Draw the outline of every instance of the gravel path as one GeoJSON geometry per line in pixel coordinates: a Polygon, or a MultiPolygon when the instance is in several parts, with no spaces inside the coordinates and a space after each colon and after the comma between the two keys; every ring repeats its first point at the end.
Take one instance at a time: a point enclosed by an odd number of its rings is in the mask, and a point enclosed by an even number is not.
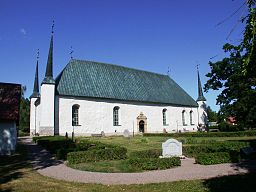
{"type": "Polygon", "coordinates": [[[41,174],[45,176],[63,180],[67,181],[71,181],[85,183],[96,183],[108,185],[119,184],[136,184],[155,183],[177,181],[184,180],[206,179],[220,176],[247,173],[249,169],[248,168],[256,170],[255,162],[250,162],[250,164],[232,164],[228,163],[226,164],[210,165],[206,166],[197,164],[195,164],[195,160],[191,158],[187,158],[181,161],[181,166],[179,167],[166,170],[161,170],[144,172],[140,173],[108,173],[90,172],[77,170],[70,168],[65,165],[63,161],[58,161],[53,159],[48,152],[35,144],[31,143],[31,138],[25,137],[27,138],[21,138],[21,140],[28,148],[30,158],[32,162],[34,168],[41,174]]]}

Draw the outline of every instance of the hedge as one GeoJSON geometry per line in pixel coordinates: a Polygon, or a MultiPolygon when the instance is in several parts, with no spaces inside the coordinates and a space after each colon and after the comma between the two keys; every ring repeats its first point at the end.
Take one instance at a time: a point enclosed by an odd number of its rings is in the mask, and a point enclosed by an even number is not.
{"type": "Polygon", "coordinates": [[[206,153],[202,153],[198,155],[195,157],[196,163],[204,165],[220,164],[225,163],[234,163],[239,161],[240,157],[239,152],[235,151],[231,151],[229,152],[224,152],[206,153]]]}
{"type": "Polygon", "coordinates": [[[158,136],[165,137],[172,137],[176,138],[181,137],[234,137],[251,136],[256,136],[256,130],[250,130],[252,131],[247,131],[229,132],[194,132],[176,133],[144,133],[143,136],[150,137],[158,136]]]}
{"type": "Polygon", "coordinates": [[[177,157],[174,157],[170,158],[131,158],[127,160],[129,164],[139,169],[144,170],[153,170],[166,169],[178,166],[182,165],[181,164],[181,162],[179,158],[177,157]]]}
{"type": "Polygon", "coordinates": [[[46,136],[42,137],[33,137],[33,141],[37,143],[39,145],[45,148],[51,152],[51,153],[56,154],[58,150],[63,148],[64,149],[75,148],[75,144],[72,140],[62,136],[46,136]]]}
{"type": "Polygon", "coordinates": [[[237,141],[239,142],[231,142],[215,143],[204,145],[203,145],[183,146],[183,154],[186,156],[191,157],[195,157],[202,153],[208,153],[225,152],[235,151],[239,152],[241,148],[249,146],[249,142],[241,142],[237,141]]]}
{"type": "Polygon", "coordinates": [[[132,158],[160,158],[158,157],[162,155],[162,150],[158,149],[149,149],[151,150],[135,151],[130,153],[129,157],[132,158]]]}
{"type": "Polygon", "coordinates": [[[123,147],[115,147],[113,148],[97,149],[89,150],[85,151],[71,152],[67,154],[67,159],[70,164],[84,163],[87,162],[95,162],[103,160],[116,160],[125,159],[126,157],[127,149],[123,147]]]}

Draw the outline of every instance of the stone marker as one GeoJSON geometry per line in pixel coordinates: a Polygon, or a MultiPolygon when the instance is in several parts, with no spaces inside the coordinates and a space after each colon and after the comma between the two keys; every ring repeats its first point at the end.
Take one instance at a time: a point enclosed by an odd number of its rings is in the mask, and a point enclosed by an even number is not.
{"type": "Polygon", "coordinates": [[[163,158],[168,157],[175,157],[173,156],[181,157],[182,155],[182,143],[174,139],[168,139],[166,142],[162,143],[162,156],[163,158]]]}
{"type": "Polygon", "coordinates": [[[130,137],[130,133],[128,129],[125,129],[123,133],[123,136],[126,137],[130,137]]]}
{"type": "Polygon", "coordinates": [[[104,137],[105,137],[105,135],[104,131],[101,131],[101,136],[104,137]]]}

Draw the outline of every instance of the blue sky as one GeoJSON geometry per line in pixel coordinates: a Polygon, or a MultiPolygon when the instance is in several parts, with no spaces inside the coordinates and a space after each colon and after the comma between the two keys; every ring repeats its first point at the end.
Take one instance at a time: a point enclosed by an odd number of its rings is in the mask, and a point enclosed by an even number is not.
{"type": "MultiPolygon", "coordinates": [[[[211,71],[207,62],[221,60],[225,55],[222,50],[222,46],[227,42],[237,44],[242,37],[243,24],[238,22],[242,15],[246,15],[246,6],[242,7],[234,16],[217,26],[217,24],[227,18],[243,4],[245,0],[117,0],[0,0],[0,54],[1,58],[0,67],[0,82],[20,83],[27,86],[26,98],[30,96],[32,92],[36,61],[36,51],[40,49],[39,70],[40,83],[44,77],[50,40],[52,20],[55,20],[54,49],[54,77],[56,77],[70,60],[69,53],[72,45],[74,51],[73,57],[77,59],[91,60],[115,64],[165,74],[169,66],[171,70],[170,76],[195,99],[197,98],[197,85],[196,64],[200,64],[200,72],[202,83],[206,82],[205,74],[211,71]]],[[[208,103],[215,111],[219,108],[215,105],[217,92],[211,91],[205,94],[208,103]]]]}

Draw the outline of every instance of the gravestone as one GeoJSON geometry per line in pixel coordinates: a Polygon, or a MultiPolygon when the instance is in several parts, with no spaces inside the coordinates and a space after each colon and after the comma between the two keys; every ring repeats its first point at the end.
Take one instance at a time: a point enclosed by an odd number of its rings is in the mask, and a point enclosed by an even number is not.
{"type": "Polygon", "coordinates": [[[104,131],[101,131],[101,136],[104,137],[105,137],[105,135],[104,131]]]}
{"type": "Polygon", "coordinates": [[[126,137],[130,137],[130,133],[128,129],[125,129],[123,133],[123,136],[126,137]]]}
{"type": "Polygon", "coordinates": [[[182,155],[182,143],[174,139],[168,139],[166,142],[162,143],[162,156],[163,158],[168,157],[175,157],[173,156],[181,157],[182,155]]]}

